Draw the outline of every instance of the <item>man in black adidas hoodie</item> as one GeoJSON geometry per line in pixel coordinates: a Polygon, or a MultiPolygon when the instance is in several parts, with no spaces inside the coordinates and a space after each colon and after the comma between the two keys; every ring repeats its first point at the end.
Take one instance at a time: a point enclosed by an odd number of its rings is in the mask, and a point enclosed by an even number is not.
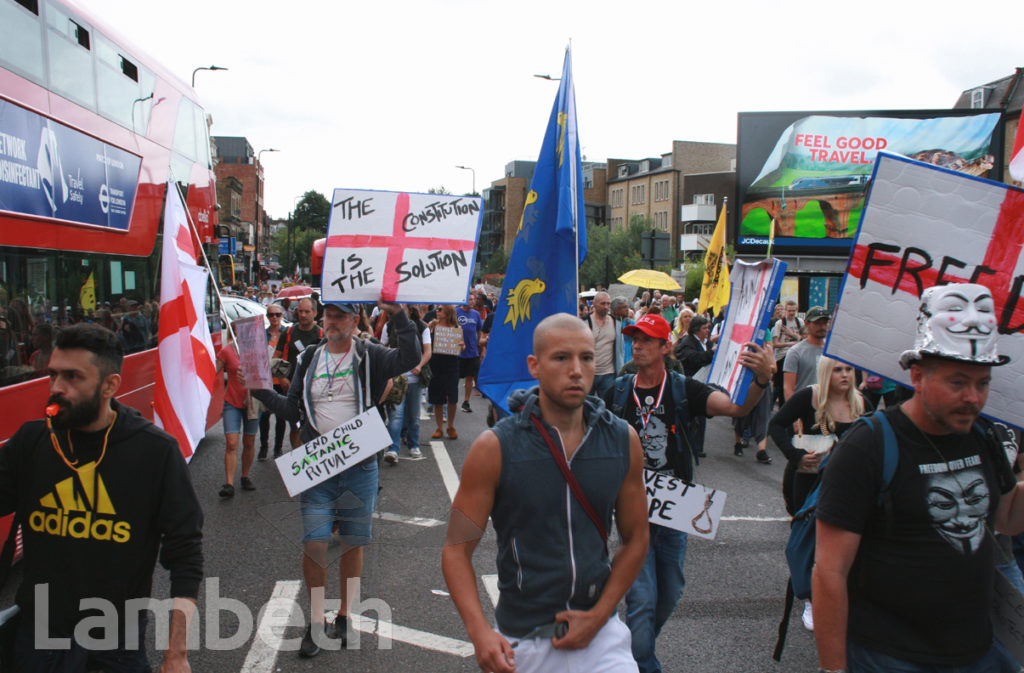
{"type": "Polygon", "coordinates": [[[137,607],[151,595],[152,576],[158,554],[162,565],[169,570],[174,608],[162,672],[188,671],[185,647],[188,615],[192,613],[203,571],[201,531],[203,516],[177,442],[138,413],[112,399],[118,388],[123,354],[116,335],[97,325],[84,323],[60,330],[49,364],[51,419],[26,422],[0,451],[0,514],[15,512],[24,537],[24,578],[16,598],[22,612],[16,640],[14,670],[24,671],[150,670],[143,644],[146,615],[137,607]],[[82,606],[83,599],[102,599],[104,607],[82,606]]]}

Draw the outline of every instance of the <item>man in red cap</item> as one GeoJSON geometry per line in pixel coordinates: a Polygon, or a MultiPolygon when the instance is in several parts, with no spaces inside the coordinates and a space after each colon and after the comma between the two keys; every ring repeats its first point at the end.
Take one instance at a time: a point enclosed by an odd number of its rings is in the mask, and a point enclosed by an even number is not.
{"type": "MultiPolygon", "coordinates": [[[[692,483],[694,476],[694,456],[687,434],[687,428],[693,418],[711,416],[743,417],[757,404],[770,380],[773,360],[769,350],[749,342],[740,356],[740,363],[755,374],[743,406],[735,405],[728,395],[696,380],[665,369],[665,357],[672,348],[669,323],[659,315],[648,314],[622,330],[633,342],[633,360],[637,367],[637,374],[620,376],[605,397],[605,402],[612,413],[626,420],[639,434],[645,458],[645,470],[666,473],[692,483]]],[[[641,673],[661,671],[655,652],[655,640],[681,595],[685,583],[683,569],[687,538],[686,533],[650,523],[650,542],[648,555],[638,577],[626,595],[626,620],[632,635],[632,649],[641,673]]]]}

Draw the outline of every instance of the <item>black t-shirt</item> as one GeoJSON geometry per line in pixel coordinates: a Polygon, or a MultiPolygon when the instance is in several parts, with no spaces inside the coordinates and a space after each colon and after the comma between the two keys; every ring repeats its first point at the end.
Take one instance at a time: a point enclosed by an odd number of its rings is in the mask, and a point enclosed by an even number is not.
{"type": "MultiPolygon", "coordinates": [[[[659,386],[635,389],[636,397],[640,402],[639,410],[632,394],[628,394],[622,417],[638,432],[645,456],[644,467],[651,470],[672,472],[678,475],[676,442],[680,439],[679,432],[683,433],[682,442],[688,441],[687,429],[677,427],[671,379],[667,377],[663,396],[658,404],[659,386]]],[[[709,386],[687,377],[685,385],[690,419],[705,415],[707,399],[712,390],[709,386]]],[[[616,388],[612,387],[605,395],[606,405],[611,408],[616,388]]]]}
{"type": "Polygon", "coordinates": [[[297,362],[297,358],[306,347],[317,344],[322,340],[322,331],[320,327],[314,324],[313,328],[309,330],[304,330],[300,329],[299,325],[295,324],[289,328],[290,336],[286,333],[279,341],[279,349],[283,348],[285,343],[288,342],[288,352],[283,356],[294,366],[297,362]]]}
{"type": "Polygon", "coordinates": [[[1009,463],[1001,453],[994,453],[975,430],[965,435],[925,436],[897,406],[883,411],[892,424],[899,446],[899,464],[890,487],[892,525],[887,527],[885,508],[876,506],[882,483],[883,446],[867,424],[857,425],[844,436],[825,467],[816,513],[819,520],[862,535],[857,556],[849,577],[849,638],[861,645],[901,659],[928,664],[962,665],[981,657],[991,647],[992,631],[989,619],[994,566],[992,526],[1001,493],[997,471],[1010,472],[1009,463]]]}

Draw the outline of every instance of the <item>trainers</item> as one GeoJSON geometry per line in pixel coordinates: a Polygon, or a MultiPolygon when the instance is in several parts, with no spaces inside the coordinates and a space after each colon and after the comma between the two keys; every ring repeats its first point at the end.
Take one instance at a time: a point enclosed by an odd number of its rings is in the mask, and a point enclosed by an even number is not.
{"type": "Polygon", "coordinates": [[[473,411],[472,410],[468,401],[464,401],[462,404],[462,410],[465,412],[470,413],[473,411]]]}
{"type": "Polygon", "coordinates": [[[771,464],[772,460],[765,450],[760,450],[756,452],[756,458],[757,462],[764,464],[771,464]]]}
{"type": "Polygon", "coordinates": [[[347,647],[348,637],[348,630],[347,617],[342,615],[338,614],[334,622],[327,627],[327,636],[333,639],[340,640],[340,644],[342,648],[347,647]]]}
{"type": "Polygon", "coordinates": [[[262,447],[259,451],[257,455],[257,460],[260,462],[265,462],[267,459],[267,447],[262,447]]]}
{"type": "Polygon", "coordinates": [[[384,462],[392,466],[397,465],[398,461],[398,453],[392,450],[390,450],[384,453],[384,462]]]}
{"type": "Polygon", "coordinates": [[[235,490],[232,484],[223,484],[219,491],[219,496],[222,498],[230,498],[234,496],[235,490]]]}
{"type": "Polygon", "coordinates": [[[410,450],[410,456],[413,458],[422,458],[422,452],[419,447],[411,447],[410,450]]]}
{"type": "Polygon", "coordinates": [[[312,632],[312,624],[308,625],[300,645],[299,652],[300,657],[307,658],[311,658],[317,656],[321,650],[320,646],[314,640],[312,632]]]}
{"type": "Polygon", "coordinates": [[[249,477],[242,477],[240,481],[242,490],[247,491],[253,491],[257,489],[249,477]]]}
{"type": "Polygon", "coordinates": [[[738,457],[742,457],[744,455],[742,443],[734,443],[734,455],[738,457]]]}
{"type": "Polygon", "coordinates": [[[806,601],[802,616],[802,621],[804,626],[809,632],[814,630],[812,606],[811,601],[806,601]]]}

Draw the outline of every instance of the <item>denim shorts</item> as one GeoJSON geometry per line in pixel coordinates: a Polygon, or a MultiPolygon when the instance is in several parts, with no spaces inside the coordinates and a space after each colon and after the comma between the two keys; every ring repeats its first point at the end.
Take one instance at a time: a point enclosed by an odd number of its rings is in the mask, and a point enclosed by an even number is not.
{"type": "Polygon", "coordinates": [[[378,489],[378,464],[375,455],[367,460],[302,492],[300,498],[303,527],[303,541],[329,542],[332,538],[332,529],[336,521],[338,535],[344,544],[352,546],[363,546],[372,539],[372,517],[375,507],[378,489]]]}
{"type": "Polygon", "coordinates": [[[254,436],[258,433],[259,427],[259,419],[247,419],[245,409],[235,407],[225,402],[223,408],[222,420],[223,424],[223,432],[226,434],[238,434],[242,429],[243,421],[244,423],[244,434],[254,436]]]}

